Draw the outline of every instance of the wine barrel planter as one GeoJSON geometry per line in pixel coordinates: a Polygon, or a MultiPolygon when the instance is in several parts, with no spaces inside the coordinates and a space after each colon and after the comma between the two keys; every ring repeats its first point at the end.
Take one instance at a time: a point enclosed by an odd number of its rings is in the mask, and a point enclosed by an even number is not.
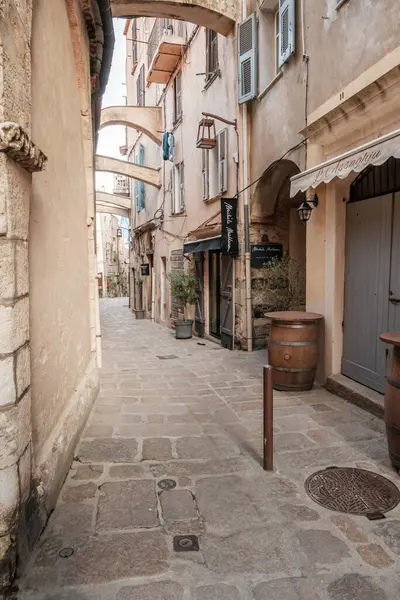
{"type": "Polygon", "coordinates": [[[268,360],[273,369],[273,388],[281,391],[307,391],[312,389],[314,381],[318,359],[318,321],[323,318],[321,314],[296,311],[266,313],[265,317],[272,320],[270,336],[267,341],[268,347],[268,360]]]}
{"type": "Polygon", "coordinates": [[[396,470],[400,470],[400,333],[385,333],[379,336],[383,342],[394,345],[392,358],[388,370],[387,380],[384,398],[384,415],[390,461],[396,470]]]}

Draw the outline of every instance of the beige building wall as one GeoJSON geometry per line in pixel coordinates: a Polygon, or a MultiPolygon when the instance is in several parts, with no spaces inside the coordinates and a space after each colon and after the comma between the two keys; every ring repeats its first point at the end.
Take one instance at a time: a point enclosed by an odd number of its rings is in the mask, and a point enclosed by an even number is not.
{"type": "MultiPolygon", "coordinates": [[[[33,178],[31,205],[29,263],[30,269],[30,308],[32,395],[32,415],[35,450],[37,456],[66,408],[72,394],[83,377],[91,359],[90,337],[87,232],[86,182],[80,111],[80,93],[78,88],[68,16],[64,0],[56,0],[50,3],[41,1],[37,5],[33,18],[32,67],[32,135],[51,158],[45,176],[37,175],[33,178]],[[58,77],[61,64],[63,76],[58,77]]],[[[88,64],[86,64],[86,86],[89,80],[88,64]]]]}
{"type": "MultiPolygon", "coordinates": [[[[336,10],[334,0],[326,4],[326,18],[319,20],[315,11],[307,6],[305,18],[307,28],[306,44],[309,61],[308,125],[302,133],[308,137],[307,168],[310,168],[400,127],[398,107],[398,94],[400,55],[399,6],[396,0],[380,1],[373,3],[363,0],[350,0],[336,10]]],[[[343,349],[346,218],[346,203],[349,199],[350,185],[356,176],[354,172],[346,180],[335,179],[327,185],[321,184],[317,189],[319,204],[307,226],[307,309],[322,313],[325,318],[325,333],[319,371],[320,381],[340,373],[343,349]]]]}
{"type": "Polygon", "coordinates": [[[39,0],[35,2],[6,0],[0,4],[0,122],[3,150],[0,156],[0,342],[1,407],[0,422],[0,597],[15,576],[17,564],[22,568],[52,510],[73,456],[73,452],[98,388],[98,375],[96,362],[94,229],[92,92],[99,78],[90,71],[89,54],[96,45],[96,34],[102,32],[101,16],[92,5],[75,0],[39,0]]]}
{"type": "MultiPolygon", "coordinates": [[[[188,234],[216,215],[220,209],[220,196],[216,187],[217,169],[216,150],[210,161],[210,178],[213,182],[207,202],[203,200],[202,183],[202,151],[196,148],[198,125],[204,110],[232,121],[237,117],[236,92],[236,69],[235,62],[236,44],[233,36],[226,37],[218,35],[218,54],[220,74],[208,87],[205,82],[206,60],[206,29],[184,22],[179,27],[179,32],[191,43],[180,64],[165,88],[159,84],[151,84],[146,90],[146,105],[162,105],[165,131],[173,131],[175,142],[174,162],[163,161],[161,148],[142,134],[137,137],[132,129],[128,135],[132,162],[139,143],[145,146],[145,165],[161,169],[162,187],[160,191],[145,185],[145,210],[136,212],[134,185],[132,190],[133,240],[133,264],[137,280],[142,280],[139,271],[140,262],[152,261],[155,271],[155,291],[154,298],[156,320],[171,324],[172,307],[168,284],[164,280],[164,264],[168,273],[188,234]],[[170,175],[173,165],[184,161],[185,195],[185,210],[177,215],[172,214],[170,175]],[[182,120],[174,125],[174,79],[180,68],[182,73],[182,120]],[[163,219],[158,228],[152,230],[148,228],[149,222],[159,216],[162,208],[163,219]],[[147,233],[135,237],[135,227],[148,227],[147,233]],[[162,304],[161,298],[164,294],[167,290],[165,308],[162,304]],[[155,255],[145,253],[151,246],[155,255]]],[[[226,197],[234,196],[237,190],[237,166],[238,138],[233,126],[226,125],[215,120],[217,134],[226,127],[227,133],[227,173],[228,181],[226,197]]],[[[138,63],[132,77],[132,59],[131,42],[127,40],[127,78],[128,104],[137,104],[136,83],[143,63],[147,74],[149,65],[146,45],[138,43],[138,63]]],[[[151,33],[155,19],[137,19],[138,40],[146,40],[151,33]]],[[[150,318],[151,306],[151,277],[143,279],[144,305],[150,318]]],[[[132,38],[131,27],[127,37],[132,38]]],[[[189,265],[185,258],[185,269],[189,265]]]]}

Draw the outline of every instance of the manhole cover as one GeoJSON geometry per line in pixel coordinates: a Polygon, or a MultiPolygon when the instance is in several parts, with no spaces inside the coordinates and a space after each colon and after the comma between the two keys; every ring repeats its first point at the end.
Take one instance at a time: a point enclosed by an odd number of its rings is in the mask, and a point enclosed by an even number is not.
{"type": "Polygon", "coordinates": [[[396,507],[400,500],[400,492],[394,484],[383,476],[362,469],[334,467],[316,472],[305,481],[305,490],[311,499],[322,506],[330,510],[351,514],[366,516],[371,513],[385,513],[396,507]]]}
{"type": "Polygon", "coordinates": [[[176,483],[174,480],[170,479],[163,479],[158,482],[158,487],[163,490],[170,490],[175,488],[177,484],[176,483]]]}
{"type": "Polygon", "coordinates": [[[71,557],[74,553],[74,549],[70,547],[63,547],[59,552],[59,556],[62,558],[67,558],[71,557]]]}
{"type": "Polygon", "coordinates": [[[175,355],[157,355],[157,358],[161,360],[167,360],[175,359],[179,358],[175,355]]]}
{"type": "Polygon", "coordinates": [[[180,536],[174,536],[173,541],[173,546],[175,551],[178,552],[195,551],[199,551],[199,541],[196,535],[190,535],[184,536],[180,536]]]}

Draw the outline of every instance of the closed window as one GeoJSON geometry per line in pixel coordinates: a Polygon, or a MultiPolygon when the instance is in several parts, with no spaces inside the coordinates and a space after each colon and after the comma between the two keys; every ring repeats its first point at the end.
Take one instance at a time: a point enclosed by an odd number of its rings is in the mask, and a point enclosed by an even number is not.
{"type": "Polygon", "coordinates": [[[217,73],[219,64],[218,63],[218,36],[216,32],[207,29],[206,32],[206,82],[215,77],[217,73]]]}
{"type": "Polygon", "coordinates": [[[174,124],[181,120],[182,116],[182,74],[180,70],[176,76],[174,82],[174,124]]]}
{"type": "Polygon", "coordinates": [[[278,65],[279,68],[286,62],[295,51],[295,0],[279,0],[278,19],[279,20],[278,24],[279,26],[278,30],[279,42],[278,65]]]}
{"type": "Polygon", "coordinates": [[[145,106],[145,68],[144,64],[143,64],[140,69],[136,84],[137,90],[137,106],[145,106]]]}

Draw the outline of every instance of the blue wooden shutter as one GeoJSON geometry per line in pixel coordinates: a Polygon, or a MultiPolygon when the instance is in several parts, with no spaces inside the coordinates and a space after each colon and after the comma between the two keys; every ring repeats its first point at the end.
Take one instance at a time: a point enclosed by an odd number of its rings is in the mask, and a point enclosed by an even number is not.
{"type": "MultiPolygon", "coordinates": [[[[135,180],[135,196],[136,210],[137,212],[140,210],[139,205],[139,186],[141,182],[140,182],[137,180],[135,180]]],[[[136,152],[135,155],[135,164],[139,164],[139,152],[136,152]]]]}
{"type": "Polygon", "coordinates": [[[256,98],[257,94],[257,25],[256,16],[254,13],[238,25],[238,100],[239,104],[245,103],[256,98]]]}
{"type": "Polygon", "coordinates": [[[279,0],[279,68],[283,65],[295,51],[295,0],[279,0]]]}

